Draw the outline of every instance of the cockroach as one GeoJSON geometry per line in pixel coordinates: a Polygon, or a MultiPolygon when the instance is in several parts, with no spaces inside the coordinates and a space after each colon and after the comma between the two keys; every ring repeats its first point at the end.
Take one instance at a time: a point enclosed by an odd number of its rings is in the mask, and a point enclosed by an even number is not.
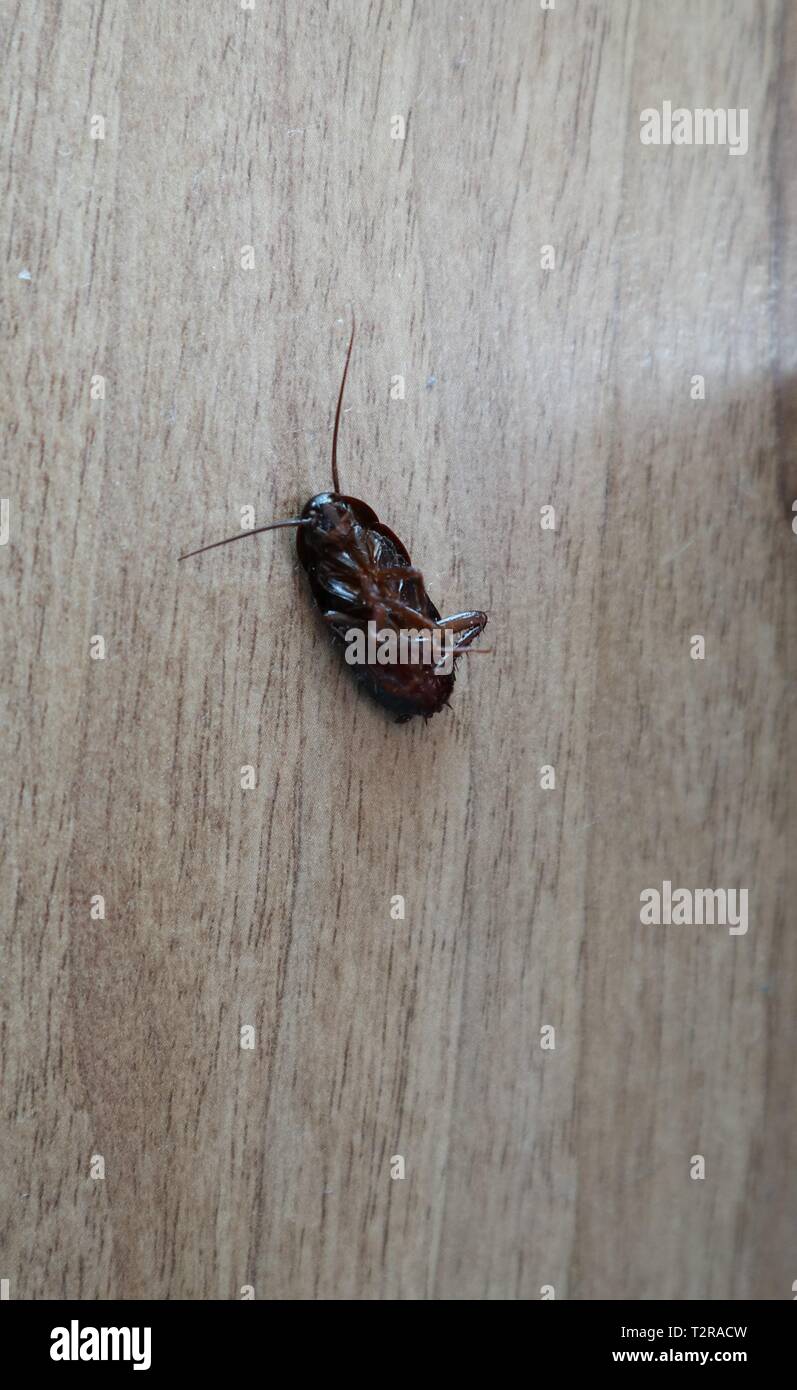
{"type": "Polygon", "coordinates": [[[364,501],[341,493],[337,462],[337,447],[343,399],[355,335],[353,322],[337,403],[333,430],[331,464],[333,490],[314,495],[305,505],[300,516],[254,528],[178,557],[182,560],[236,540],[283,527],[297,527],[297,557],[308,578],[311,596],[335,644],[350,644],[354,633],[405,636],[396,661],[381,664],[371,642],[367,657],[355,661],[347,651],[347,661],[357,679],[376,702],[403,722],[420,715],[427,719],[449,704],[455,680],[455,661],[463,654],[484,649],[470,647],[487,625],[487,613],[473,609],[442,617],[426,591],[424,580],[401,540],[364,501]],[[428,648],[445,634],[447,659],[431,660],[428,648]],[[427,649],[419,652],[412,643],[427,649]]]}

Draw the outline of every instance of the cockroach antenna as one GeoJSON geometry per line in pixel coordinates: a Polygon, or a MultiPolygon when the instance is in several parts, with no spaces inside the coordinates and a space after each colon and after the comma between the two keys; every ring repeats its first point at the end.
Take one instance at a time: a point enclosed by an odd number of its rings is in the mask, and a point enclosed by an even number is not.
{"type": "Polygon", "coordinates": [[[332,457],[331,461],[333,486],[335,493],[340,494],[340,486],[337,465],[337,446],[341,411],[349,365],[351,357],[355,333],[355,318],[352,312],[352,329],[343,372],[335,416],[332,446],[332,457]]]}
{"type": "Polygon", "coordinates": [[[205,552],[217,547],[270,530],[291,527],[299,527],[309,524],[309,520],[300,518],[274,522],[263,526],[243,531],[233,536],[214,542],[177,557],[180,561],[205,552]]]}
{"type": "MultiPolygon", "coordinates": [[[[346,381],[352,352],[356,326],[354,315],[352,313],[352,327],[339,394],[334,421],[331,464],[334,491],[339,494],[340,488],[337,464],[337,447],[340,421],[346,381]]],[[[280,521],[242,532],[226,539],[214,542],[178,557],[183,560],[237,540],[271,530],[286,527],[296,527],[310,524],[309,518],[280,521]]]]}

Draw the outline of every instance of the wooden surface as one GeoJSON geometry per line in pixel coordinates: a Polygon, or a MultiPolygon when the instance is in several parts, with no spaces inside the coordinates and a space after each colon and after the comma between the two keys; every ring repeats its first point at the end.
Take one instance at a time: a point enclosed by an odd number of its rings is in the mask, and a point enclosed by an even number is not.
{"type": "Polygon", "coordinates": [[[5,595],[4,949],[2,975],[2,1271],[13,1297],[240,1298],[441,1298],[572,1298],[790,1298],[795,1277],[794,1020],[795,1001],[794,626],[797,380],[794,95],[797,7],[783,2],[567,3],[302,3],[9,3],[4,7],[4,314],[8,323],[1,494],[10,499],[11,541],[0,553],[5,595]],[[330,430],[352,308],[360,323],[341,433],[341,480],[402,535],[441,610],[486,607],[495,654],[461,668],[452,714],[398,728],[357,694],[310,611],[289,533],[262,537],[177,566],[179,552],[236,531],[246,504],[261,522],[288,515],[329,482],[330,430]],[[749,108],[749,149],[643,146],[638,114],[663,103],[749,108]],[[749,931],[640,924],[640,892],[662,883],[749,889],[749,931]],[[706,660],[689,659],[692,635],[705,635],[706,660]],[[544,505],[556,507],[556,532],[540,529],[544,505]],[[390,919],[393,895],[406,897],[406,919],[390,919]],[[555,246],[556,269],[541,269],[541,246],[555,246]],[[690,398],[693,375],[705,376],[706,400],[690,398]]]}

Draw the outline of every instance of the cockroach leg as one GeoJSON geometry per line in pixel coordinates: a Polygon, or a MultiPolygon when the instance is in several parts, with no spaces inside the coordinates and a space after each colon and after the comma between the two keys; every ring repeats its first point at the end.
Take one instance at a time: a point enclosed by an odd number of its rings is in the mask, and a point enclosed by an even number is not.
{"type": "MultiPolygon", "coordinates": [[[[490,654],[493,649],[481,649],[472,647],[471,643],[479,637],[486,624],[486,614],[479,611],[468,611],[439,619],[437,627],[448,632],[461,633],[459,639],[443,659],[443,663],[450,655],[456,656],[475,654],[490,654]]],[[[438,662],[435,670],[443,664],[438,662]]]]}
{"type": "Polygon", "coordinates": [[[420,628],[430,631],[434,631],[436,627],[435,622],[407,604],[397,597],[391,594],[383,595],[382,601],[385,608],[391,612],[394,616],[403,618],[409,627],[414,630],[420,628]]]}
{"type": "Polygon", "coordinates": [[[322,619],[337,635],[343,639],[348,631],[352,629],[352,618],[344,613],[332,610],[328,610],[322,614],[322,619]]]}
{"type": "Polygon", "coordinates": [[[423,583],[423,576],[421,571],[415,567],[403,566],[390,566],[380,568],[380,577],[397,579],[404,582],[418,582],[423,583]]]}
{"type": "Polygon", "coordinates": [[[480,611],[466,611],[438,619],[436,624],[437,628],[445,628],[454,632],[459,632],[472,628],[481,631],[485,625],[487,615],[480,611]]]}

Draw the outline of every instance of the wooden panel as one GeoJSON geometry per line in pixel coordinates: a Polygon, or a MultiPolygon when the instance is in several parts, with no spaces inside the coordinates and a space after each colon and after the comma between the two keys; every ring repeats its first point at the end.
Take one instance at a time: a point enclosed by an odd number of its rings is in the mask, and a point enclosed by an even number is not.
{"type": "Polygon", "coordinates": [[[10,136],[4,148],[4,310],[8,327],[1,494],[10,500],[10,541],[0,553],[7,603],[6,942],[2,975],[2,1088],[7,1106],[0,1243],[12,1297],[236,1298],[250,1284],[259,1298],[535,1298],[550,1284],[559,1298],[791,1298],[793,1214],[794,820],[788,758],[793,746],[796,335],[786,295],[795,288],[794,9],[784,3],[509,3],[164,4],[106,4],[10,6],[3,48],[10,136]],[[366,499],[405,539],[440,609],[488,608],[493,655],[462,663],[451,714],[398,728],[356,692],[311,612],[289,532],[176,565],[179,552],[236,531],[246,504],[264,524],[328,485],[332,414],[353,310],[359,325],[339,445],[343,489],[366,499]],[[640,892],[662,884],[749,890],[749,931],[640,923],[640,892]],[[640,111],[663,105],[749,109],[749,149],[641,144],[640,111]],[[690,659],[692,635],[705,636],[705,660],[690,659]]]}

